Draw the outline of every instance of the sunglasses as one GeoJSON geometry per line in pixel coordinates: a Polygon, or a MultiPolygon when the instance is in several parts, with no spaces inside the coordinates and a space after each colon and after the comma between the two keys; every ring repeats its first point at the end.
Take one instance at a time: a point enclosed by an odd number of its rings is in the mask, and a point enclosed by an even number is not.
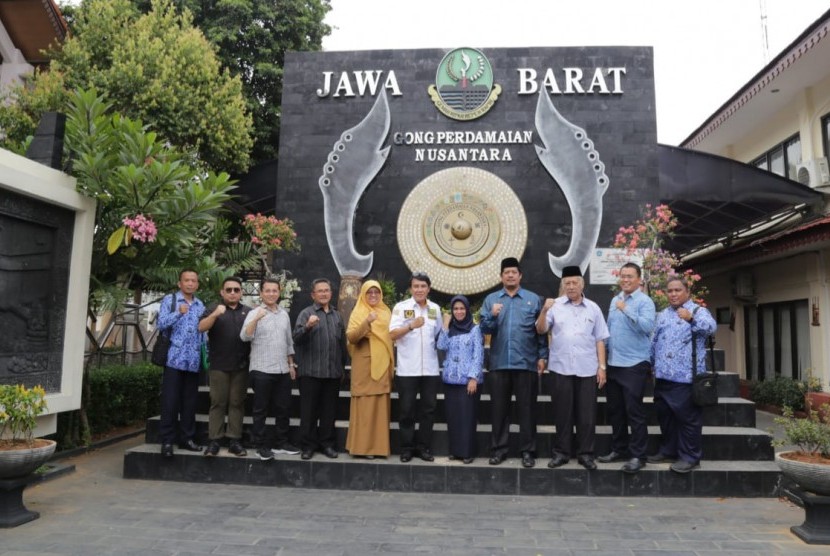
{"type": "Polygon", "coordinates": [[[242,291],[241,288],[237,287],[227,287],[229,288],[225,288],[224,291],[226,293],[239,293],[242,291]]]}

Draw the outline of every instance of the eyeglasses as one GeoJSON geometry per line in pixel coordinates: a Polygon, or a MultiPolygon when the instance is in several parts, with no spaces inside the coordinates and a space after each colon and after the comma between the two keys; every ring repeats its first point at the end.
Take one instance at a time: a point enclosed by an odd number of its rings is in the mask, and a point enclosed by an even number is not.
{"type": "Polygon", "coordinates": [[[366,295],[381,295],[381,292],[376,290],[369,290],[366,295]]]}
{"type": "Polygon", "coordinates": [[[242,291],[241,288],[237,287],[227,287],[229,288],[225,288],[224,291],[226,293],[239,293],[242,291]]]}
{"type": "Polygon", "coordinates": [[[414,279],[424,281],[429,281],[429,276],[424,272],[417,271],[412,273],[411,278],[412,279],[414,279]]]}

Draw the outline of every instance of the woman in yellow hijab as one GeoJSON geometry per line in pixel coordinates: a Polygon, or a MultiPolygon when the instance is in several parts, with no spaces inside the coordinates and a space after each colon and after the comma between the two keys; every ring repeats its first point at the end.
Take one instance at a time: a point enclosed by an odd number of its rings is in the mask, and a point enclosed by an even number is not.
{"type": "Polygon", "coordinates": [[[349,320],[347,331],[348,346],[351,357],[351,394],[350,417],[346,448],[352,456],[388,457],[390,453],[389,430],[391,407],[391,389],[394,361],[392,342],[389,334],[390,310],[383,302],[381,286],[377,281],[369,280],[362,285],[359,297],[349,320]]]}

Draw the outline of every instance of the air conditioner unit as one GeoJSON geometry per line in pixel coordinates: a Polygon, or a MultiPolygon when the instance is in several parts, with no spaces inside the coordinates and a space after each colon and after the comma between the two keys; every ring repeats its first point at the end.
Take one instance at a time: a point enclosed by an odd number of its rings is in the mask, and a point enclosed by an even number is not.
{"type": "Polygon", "coordinates": [[[830,185],[830,168],[828,168],[828,161],[826,157],[821,157],[807,160],[797,165],[797,181],[804,185],[815,187],[830,185]]]}

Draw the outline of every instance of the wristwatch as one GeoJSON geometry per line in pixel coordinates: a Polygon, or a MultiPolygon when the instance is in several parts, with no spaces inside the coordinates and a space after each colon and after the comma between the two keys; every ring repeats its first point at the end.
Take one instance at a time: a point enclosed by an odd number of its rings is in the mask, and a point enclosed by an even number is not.
{"type": "Polygon", "coordinates": [[[606,366],[604,365],[599,365],[599,368],[602,370],[607,370],[606,366]]]}

